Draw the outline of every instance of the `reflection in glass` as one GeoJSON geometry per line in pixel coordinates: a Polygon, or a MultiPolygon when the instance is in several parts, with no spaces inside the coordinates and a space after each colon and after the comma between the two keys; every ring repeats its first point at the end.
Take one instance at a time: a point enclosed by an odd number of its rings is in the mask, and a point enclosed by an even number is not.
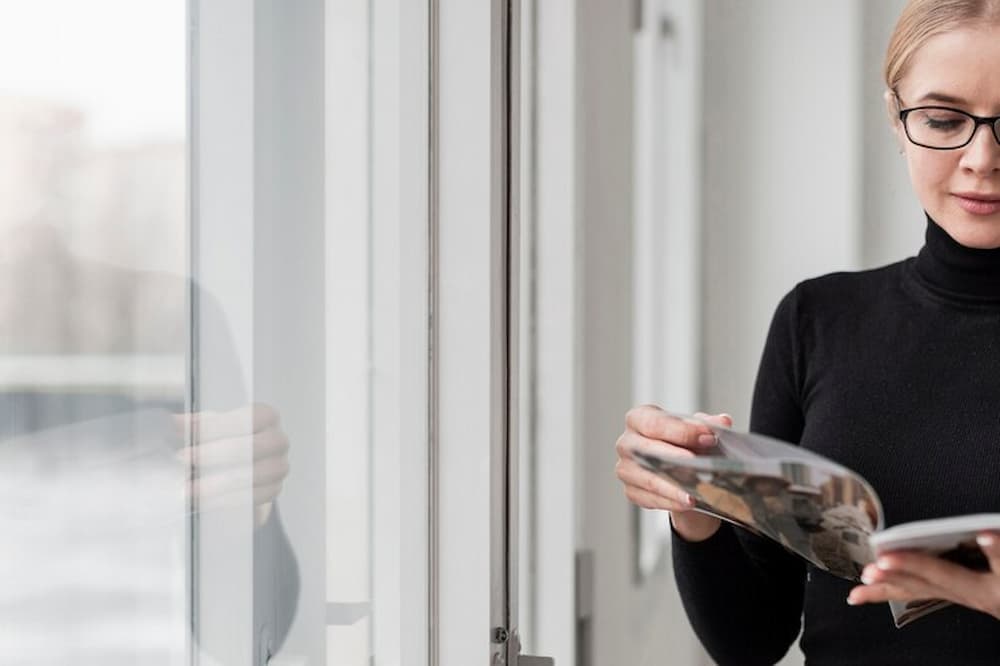
{"type": "MultiPolygon", "coordinates": [[[[232,343],[212,345],[230,385],[215,402],[190,415],[187,365],[193,321],[187,316],[192,285],[187,272],[186,2],[44,1],[6,4],[0,11],[0,213],[0,529],[5,545],[0,551],[0,653],[5,664],[180,664],[197,652],[210,664],[214,646],[201,644],[191,620],[190,531],[193,510],[239,522],[247,513],[243,495],[253,496],[255,592],[268,597],[258,615],[271,629],[270,646],[277,650],[289,628],[298,590],[295,563],[274,506],[286,473],[288,443],[274,407],[250,406],[232,343]]],[[[213,330],[225,331],[225,315],[209,294],[196,295],[213,330]]],[[[204,566],[209,587],[225,599],[225,562],[204,566]]]]}
{"type": "Polygon", "coordinates": [[[183,410],[185,397],[185,178],[183,9],[162,7],[146,20],[126,10],[134,30],[126,35],[103,20],[98,6],[82,11],[67,1],[9,5],[0,12],[0,217],[0,525],[5,545],[0,551],[0,580],[6,592],[0,605],[0,650],[9,664],[179,664],[187,647],[185,569],[186,519],[185,468],[175,457],[184,440],[169,414],[183,410]],[[110,55],[140,36],[151,39],[144,49],[130,49],[131,66],[160,81],[149,97],[137,98],[123,80],[121,66],[108,68],[110,55]],[[72,18],[80,19],[55,49],[51,44],[72,18]],[[145,114],[149,104],[160,105],[161,113],[145,114]]]}

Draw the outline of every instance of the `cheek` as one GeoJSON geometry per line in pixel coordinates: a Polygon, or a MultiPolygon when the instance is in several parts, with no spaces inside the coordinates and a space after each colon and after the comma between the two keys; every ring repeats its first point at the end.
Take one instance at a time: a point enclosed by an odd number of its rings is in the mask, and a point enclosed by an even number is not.
{"type": "Polygon", "coordinates": [[[907,158],[910,176],[915,191],[925,206],[929,204],[936,199],[947,194],[950,190],[950,182],[958,167],[957,154],[952,152],[939,152],[924,150],[918,152],[910,150],[907,154],[907,158]]]}

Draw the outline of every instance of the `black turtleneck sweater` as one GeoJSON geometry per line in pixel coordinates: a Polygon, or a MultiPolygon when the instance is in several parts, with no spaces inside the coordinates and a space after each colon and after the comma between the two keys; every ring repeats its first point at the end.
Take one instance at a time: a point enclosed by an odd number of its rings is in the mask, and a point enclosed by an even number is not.
{"type": "MultiPolygon", "coordinates": [[[[873,270],[828,275],[800,283],[780,302],[768,333],[754,392],[750,430],[802,445],[855,470],[871,482],[883,502],[887,526],[915,520],[978,512],[1000,512],[1000,251],[964,248],[931,220],[919,256],[873,270]]],[[[675,577],[691,624],[710,654],[722,665],[773,664],[783,656],[802,627],[801,646],[809,665],[1000,664],[1000,620],[962,607],[947,607],[897,630],[887,604],[848,606],[845,599],[854,584],[818,570],[774,543],[725,524],[711,539],[688,544],[675,534],[673,548],[675,577]]]]}

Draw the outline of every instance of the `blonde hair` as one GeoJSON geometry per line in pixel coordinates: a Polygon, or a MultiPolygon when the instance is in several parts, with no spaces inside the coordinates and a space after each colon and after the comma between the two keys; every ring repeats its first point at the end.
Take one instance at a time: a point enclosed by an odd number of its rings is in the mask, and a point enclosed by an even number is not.
{"type": "Polygon", "coordinates": [[[910,0],[901,14],[889,43],[884,66],[885,83],[889,89],[895,91],[906,72],[914,53],[929,39],[939,34],[973,24],[1000,23],[1000,0],[910,0]]]}

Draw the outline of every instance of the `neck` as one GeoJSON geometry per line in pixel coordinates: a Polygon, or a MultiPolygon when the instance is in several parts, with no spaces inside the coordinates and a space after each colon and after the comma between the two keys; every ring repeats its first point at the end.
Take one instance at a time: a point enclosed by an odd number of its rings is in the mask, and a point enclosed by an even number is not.
{"type": "Polygon", "coordinates": [[[963,301],[1000,303],[1000,249],[982,249],[965,247],[956,241],[932,219],[927,217],[926,245],[921,250],[916,261],[916,268],[919,276],[929,287],[948,297],[963,301]]]}

